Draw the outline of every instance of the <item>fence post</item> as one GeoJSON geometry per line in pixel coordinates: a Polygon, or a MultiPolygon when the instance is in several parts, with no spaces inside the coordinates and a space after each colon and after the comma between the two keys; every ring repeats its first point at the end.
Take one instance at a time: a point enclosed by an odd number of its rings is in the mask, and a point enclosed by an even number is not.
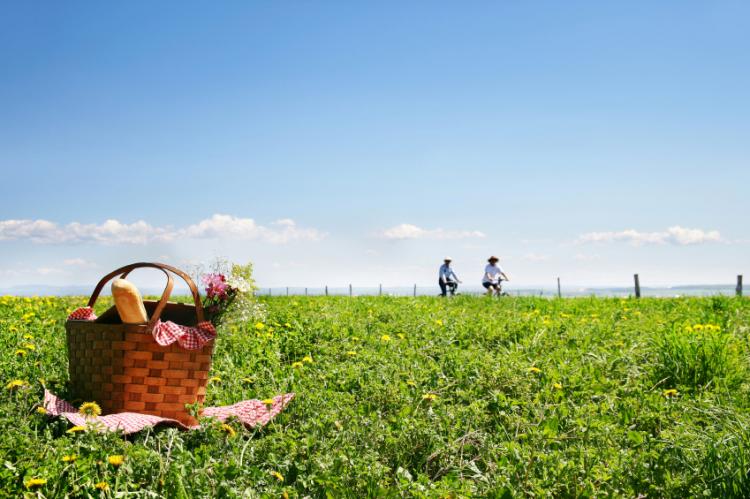
{"type": "Polygon", "coordinates": [[[641,297],[641,291],[639,279],[639,275],[638,274],[634,274],[635,295],[636,299],[641,297]]]}
{"type": "Polygon", "coordinates": [[[414,284],[413,292],[413,296],[416,297],[417,295],[417,284],[414,284]]]}
{"type": "Polygon", "coordinates": [[[743,276],[738,274],[737,279],[736,294],[739,298],[743,296],[743,276]]]}
{"type": "Polygon", "coordinates": [[[382,296],[382,284],[379,284],[379,296],[382,296]]]}
{"type": "Polygon", "coordinates": [[[289,296],[289,288],[287,285],[286,290],[286,296],[289,296]]]}
{"type": "Polygon", "coordinates": [[[352,284],[349,284],[349,295],[351,298],[353,294],[352,291],[352,284]]]}
{"type": "Polygon", "coordinates": [[[561,298],[561,284],[560,279],[561,278],[557,277],[557,286],[558,298],[561,298]]]}
{"type": "Polygon", "coordinates": [[[272,295],[272,291],[270,287],[268,290],[268,295],[270,296],[272,295]]]}
{"type": "Polygon", "coordinates": [[[329,294],[328,290],[328,286],[326,284],[325,289],[325,296],[328,296],[329,294]]]}
{"type": "Polygon", "coordinates": [[[305,287],[305,296],[308,296],[308,289],[309,288],[305,287]]]}

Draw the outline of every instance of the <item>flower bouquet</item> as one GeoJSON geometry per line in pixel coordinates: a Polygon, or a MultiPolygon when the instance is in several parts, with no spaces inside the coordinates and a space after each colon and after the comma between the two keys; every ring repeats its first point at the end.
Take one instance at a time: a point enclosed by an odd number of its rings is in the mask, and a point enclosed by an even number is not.
{"type": "Polygon", "coordinates": [[[222,260],[217,260],[207,272],[200,268],[196,270],[200,281],[204,286],[204,295],[202,303],[207,319],[217,327],[223,324],[236,324],[264,317],[265,313],[263,306],[254,299],[254,293],[257,288],[252,277],[252,264],[231,264],[222,260]]]}

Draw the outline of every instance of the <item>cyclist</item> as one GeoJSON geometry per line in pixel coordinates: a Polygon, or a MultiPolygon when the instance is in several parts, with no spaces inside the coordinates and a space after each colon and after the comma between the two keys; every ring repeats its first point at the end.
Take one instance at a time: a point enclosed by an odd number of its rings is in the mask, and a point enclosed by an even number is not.
{"type": "Polygon", "coordinates": [[[453,270],[450,266],[452,259],[449,257],[445,257],[443,265],[440,266],[439,273],[439,284],[441,291],[441,296],[446,297],[448,292],[452,296],[454,295],[458,285],[461,282],[453,270]]]}
{"type": "Polygon", "coordinates": [[[502,294],[501,284],[502,280],[509,281],[509,279],[502,269],[498,264],[499,258],[495,256],[491,256],[488,260],[488,265],[485,266],[482,284],[487,290],[487,295],[492,296],[493,294],[498,296],[502,294]]]}

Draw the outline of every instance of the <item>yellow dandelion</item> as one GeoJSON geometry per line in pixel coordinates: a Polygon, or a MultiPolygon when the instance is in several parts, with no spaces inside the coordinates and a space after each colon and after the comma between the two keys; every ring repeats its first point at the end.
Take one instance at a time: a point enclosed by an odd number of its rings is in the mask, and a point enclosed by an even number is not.
{"type": "Polygon", "coordinates": [[[258,330],[262,330],[266,327],[264,323],[260,322],[259,322],[255,324],[255,329],[258,330]]]}
{"type": "Polygon", "coordinates": [[[678,395],[678,391],[675,389],[667,389],[663,391],[663,395],[665,398],[669,398],[674,397],[678,395]]]}
{"type": "Polygon", "coordinates": [[[430,402],[435,401],[438,397],[436,394],[432,393],[427,393],[422,396],[423,401],[424,400],[430,402]]]}
{"type": "Polygon", "coordinates": [[[76,425],[67,430],[66,433],[70,434],[74,434],[80,432],[85,432],[86,430],[87,429],[83,426],[80,426],[76,425]]]}
{"type": "Polygon", "coordinates": [[[102,491],[105,491],[109,489],[109,485],[105,482],[102,481],[95,484],[95,488],[102,491]]]}
{"type": "Polygon", "coordinates": [[[280,473],[277,471],[273,471],[269,473],[278,481],[281,482],[285,481],[284,480],[284,476],[280,473]]]}
{"type": "Polygon", "coordinates": [[[117,467],[121,466],[124,462],[125,458],[123,455],[113,455],[108,457],[108,463],[116,467],[117,467]]]}
{"type": "Polygon", "coordinates": [[[557,390],[562,390],[562,384],[558,382],[555,382],[553,385],[553,387],[557,390]]]}
{"type": "Polygon", "coordinates": [[[435,324],[438,326],[443,326],[444,324],[442,320],[438,319],[439,320],[435,320],[435,324]]]}
{"type": "Polygon", "coordinates": [[[26,350],[21,349],[17,349],[15,352],[16,355],[19,356],[24,356],[27,354],[26,350]]]}
{"type": "Polygon", "coordinates": [[[304,357],[303,357],[302,361],[306,363],[312,363],[314,362],[312,357],[308,355],[304,357]]]}
{"type": "Polygon", "coordinates": [[[271,398],[262,400],[262,403],[267,406],[272,406],[274,403],[274,399],[269,399],[271,398]]]}
{"type": "Polygon", "coordinates": [[[299,361],[296,361],[292,363],[291,366],[296,369],[301,368],[305,365],[303,363],[299,361]]]}
{"type": "Polygon", "coordinates": [[[233,437],[236,435],[236,431],[229,425],[224,423],[222,424],[221,425],[221,429],[227,433],[229,437],[233,437]]]}
{"type": "Polygon", "coordinates": [[[284,325],[286,328],[290,328],[292,327],[290,323],[286,322],[285,321],[284,325]]]}
{"type": "Polygon", "coordinates": [[[397,336],[402,340],[406,338],[404,337],[406,337],[404,333],[398,333],[398,335],[397,336]]]}
{"type": "Polygon", "coordinates": [[[26,343],[21,346],[24,348],[24,349],[34,351],[36,348],[36,346],[30,343],[26,343]]]}
{"type": "Polygon", "coordinates": [[[534,366],[533,366],[528,369],[528,371],[531,373],[535,373],[537,374],[542,372],[541,369],[538,368],[534,366]]]}
{"type": "Polygon", "coordinates": [[[101,415],[101,409],[99,405],[95,402],[85,402],[80,406],[79,410],[79,414],[85,417],[95,417],[101,415]]]}
{"type": "Polygon", "coordinates": [[[380,338],[382,342],[387,342],[391,340],[391,337],[389,335],[386,334],[382,335],[381,338],[380,338]]]}
{"type": "Polygon", "coordinates": [[[247,383],[253,383],[256,381],[252,378],[245,377],[247,378],[242,378],[242,382],[243,381],[247,383]]]}
{"type": "Polygon", "coordinates": [[[62,456],[61,461],[65,463],[75,462],[78,456],[74,454],[69,454],[71,455],[66,455],[62,456]]]}
{"type": "Polygon", "coordinates": [[[221,382],[222,380],[220,377],[216,376],[209,378],[208,382],[214,383],[221,382]]]}
{"type": "Polygon", "coordinates": [[[47,480],[46,479],[38,478],[31,478],[25,482],[25,487],[28,489],[37,488],[42,486],[46,484],[47,480]]]}
{"type": "Polygon", "coordinates": [[[36,412],[39,414],[45,415],[49,413],[48,412],[45,407],[41,406],[40,406],[36,408],[36,412]]]}
{"type": "Polygon", "coordinates": [[[354,337],[351,337],[351,340],[356,342],[360,340],[360,338],[356,336],[352,336],[354,337]]]}
{"type": "Polygon", "coordinates": [[[35,338],[32,335],[28,334],[24,334],[23,337],[24,339],[31,340],[35,338]]]}
{"type": "Polygon", "coordinates": [[[15,390],[26,386],[26,382],[22,380],[18,379],[16,379],[11,381],[6,385],[6,389],[11,390],[15,390]]]}
{"type": "Polygon", "coordinates": [[[351,357],[357,356],[357,352],[355,351],[347,351],[346,354],[351,357]]]}

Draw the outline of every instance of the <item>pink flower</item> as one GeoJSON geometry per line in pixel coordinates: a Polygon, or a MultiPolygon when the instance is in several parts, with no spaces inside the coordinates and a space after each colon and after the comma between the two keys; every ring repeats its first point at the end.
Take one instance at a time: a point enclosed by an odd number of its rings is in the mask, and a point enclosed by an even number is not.
{"type": "Polygon", "coordinates": [[[208,298],[212,298],[217,297],[221,299],[226,298],[229,287],[226,282],[226,278],[223,274],[215,273],[203,275],[202,281],[206,288],[205,288],[208,298]]]}

